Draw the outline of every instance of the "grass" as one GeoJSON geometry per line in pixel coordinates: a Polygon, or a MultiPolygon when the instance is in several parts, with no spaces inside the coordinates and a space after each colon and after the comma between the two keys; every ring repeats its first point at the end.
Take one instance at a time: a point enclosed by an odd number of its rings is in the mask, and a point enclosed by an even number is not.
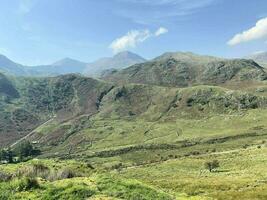
{"type": "Polygon", "coordinates": [[[100,174],[94,174],[88,177],[82,177],[69,179],[65,179],[51,182],[45,180],[29,178],[13,179],[12,181],[0,183],[0,187],[1,191],[0,195],[0,199],[40,199],[45,200],[62,199],[66,200],[79,199],[97,199],[101,196],[106,198],[103,199],[127,199],[131,200],[140,199],[148,200],[153,199],[158,199],[167,200],[172,199],[172,196],[164,192],[158,190],[150,186],[144,184],[135,180],[125,179],[118,176],[105,173],[100,174]]]}
{"type": "Polygon", "coordinates": [[[147,166],[134,167],[121,171],[122,175],[127,178],[133,178],[162,189],[170,193],[179,194],[184,192],[188,196],[192,196],[201,198],[224,199],[266,199],[267,195],[267,171],[265,165],[267,161],[266,158],[267,148],[265,147],[259,149],[254,147],[249,149],[232,152],[224,152],[198,156],[192,156],[179,159],[170,160],[160,163],[147,166]],[[219,160],[221,167],[216,171],[212,173],[204,169],[204,165],[205,161],[214,159],[219,160]]]}
{"type": "MultiPolygon", "coordinates": [[[[40,120],[36,124],[56,113],[56,117],[36,129],[29,139],[35,141],[34,145],[42,150],[42,154],[36,159],[21,163],[0,165],[0,171],[4,173],[13,174],[12,180],[0,182],[0,200],[7,199],[186,199],[266,199],[267,183],[266,170],[267,112],[266,93],[261,89],[267,87],[263,82],[243,90],[252,92],[250,93],[213,86],[199,86],[181,89],[134,84],[112,87],[105,83],[79,77],[68,76],[49,80],[49,87],[40,81],[33,79],[22,82],[22,86],[17,86],[20,94],[27,95],[2,108],[7,113],[2,116],[2,124],[13,115],[14,111],[23,108],[30,111],[27,106],[32,102],[38,109],[33,112],[40,120]],[[218,160],[221,166],[211,173],[204,168],[204,162],[218,160]],[[47,94],[51,86],[57,95],[54,99],[47,94]],[[52,107],[48,108],[44,107],[43,102],[47,102],[52,107]],[[47,96],[41,94],[43,86],[47,96]],[[68,85],[63,86],[66,80],[68,85]],[[42,96],[40,100],[37,95],[42,96]],[[62,96],[62,92],[67,96],[62,96]]],[[[24,111],[18,113],[17,119],[22,119],[24,111]]],[[[238,86],[229,84],[225,87],[237,89],[238,86]]]]}

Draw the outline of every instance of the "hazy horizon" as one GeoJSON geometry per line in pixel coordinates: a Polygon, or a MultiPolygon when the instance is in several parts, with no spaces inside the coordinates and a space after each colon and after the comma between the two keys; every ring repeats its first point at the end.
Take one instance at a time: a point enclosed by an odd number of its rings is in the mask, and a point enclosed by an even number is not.
{"type": "Polygon", "coordinates": [[[111,57],[117,52],[129,50],[149,60],[165,52],[182,51],[188,51],[204,55],[209,55],[229,58],[236,57],[242,57],[257,52],[266,51],[267,29],[267,2],[263,0],[257,0],[257,3],[251,1],[209,0],[198,1],[166,0],[153,1],[147,0],[142,1],[132,0],[90,1],[82,0],[75,2],[68,0],[49,1],[31,0],[16,0],[12,1],[0,0],[1,4],[0,13],[0,53],[23,65],[31,65],[48,64],[67,57],[87,62],[96,60],[102,57],[111,57]]]}

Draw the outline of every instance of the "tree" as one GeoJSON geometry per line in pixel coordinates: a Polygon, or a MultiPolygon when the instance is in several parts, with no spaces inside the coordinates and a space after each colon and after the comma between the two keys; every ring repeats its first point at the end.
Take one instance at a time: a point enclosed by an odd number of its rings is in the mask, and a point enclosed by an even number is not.
{"type": "Polygon", "coordinates": [[[5,161],[9,163],[12,163],[13,162],[13,158],[14,156],[12,150],[8,149],[2,149],[0,152],[0,159],[1,161],[5,161]]]}
{"type": "Polygon", "coordinates": [[[214,161],[209,161],[205,162],[205,168],[209,170],[211,173],[212,171],[213,170],[219,167],[220,165],[219,166],[219,161],[217,160],[212,160],[214,161]]]}
{"type": "Polygon", "coordinates": [[[23,160],[23,158],[28,157],[34,155],[34,151],[35,152],[33,147],[31,143],[28,141],[26,141],[22,143],[15,149],[15,151],[17,155],[20,159],[21,160],[23,160]]]}

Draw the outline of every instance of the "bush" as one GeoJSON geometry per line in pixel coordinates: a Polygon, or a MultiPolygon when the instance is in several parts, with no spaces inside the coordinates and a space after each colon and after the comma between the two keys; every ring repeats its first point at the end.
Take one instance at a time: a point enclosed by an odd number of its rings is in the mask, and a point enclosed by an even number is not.
{"type": "Polygon", "coordinates": [[[41,163],[36,163],[18,170],[16,174],[17,176],[22,177],[22,176],[34,178],[34,177],[38,177],[46,179],[49,175],[50,173],[50,169],[48,167],[41,163]]]}
{"type": "Polygon", "coordinates": [[[0,152],[0,161],[4,161],[8,163],[13,163],[13,159],[14,155],[13,151],[12,151],[9,149],[2,149],[0,152]]]}
{"type": "Polygon", "coordinates": [[[36,189],[40,187],[40,186],[36,178],[35,178],[25,177],[27,178],[20,179],[17,184],[16,190],[19,191],[27,191],[32,189],[36,189]]]}
{"type": "Polygon", "coordinates": [[[205,168],[209,170],[211,173],[212,171],[213,170],[219,167],[219,161],[217,160],[212,160],[214,161],[209,161],[205,162],[204,167],[205,165],[205,168]]]}
{"type": "Polygon", "coordinates": [[[64,179],[73,178],[77,176],[76,171],[75,173],[72,169],[66,168],[64,169],[62,169],[62,170],[58,172],[58,178],[60,179],[64,179]]]}
{"type": "Polygon", "coordinates": [[[0,182],[3,181],[8,181],[13,177],[9,174],[4,172],[0,172],[0,182]]]}

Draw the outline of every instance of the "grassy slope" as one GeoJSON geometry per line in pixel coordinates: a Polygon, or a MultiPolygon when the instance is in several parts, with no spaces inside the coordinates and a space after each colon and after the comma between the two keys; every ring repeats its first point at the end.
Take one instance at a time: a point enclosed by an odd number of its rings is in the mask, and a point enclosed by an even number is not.
{"type": "MultiPolygon", "coordinates": [[[[79,170],[83,170],[83,162],[90,163],[98,170],[97,175],[88,172],[87,177],[51,182],[43,182],[40,189],[25,191],[17,191],[15,195],[20,199],[29,197],[33,198],[74,198],[76,193],[83,195],[92,195],[96,199],[132,199],[136,199],[136,195],[142,195],[139,199],[167,199],[174,195],[179,199],[207,199],[211,198],[226,199],[266,199],[266,172],[264,171],[266,148],[264,143],[267,139],[266,133],[267,129],[266,91],[257,89],[266,87],[265,82],[258,82],[248,87],[241,88],[231,83],[224,86],[235,90],[211,86],[199,86],[181,89],[131,84],[123,86],[112,87],[101,82],[69,76],[50,80],[48,85],[53,86],[51,94],[53,98],[42,95],[43,99],[30,99],[36,96],[38,89],[30,90],[32,88],[41,88],[41,82],[34,80],[25,83],[29,88],[23,86],[17,87],[20,92],[27,100],[14,101],[10,108],[24,106],[28,109],[36,110],[30,104],[37,105],[38,113],[41,111],[43,118],[57,113],[57,118],[45,125],[37,128],[35,132],[29,139],[40,142],[36,144],[44,151],[42,157],[76,158],[77,162],[50,160],[44,162],[50,167],[73,166],[79,170]],[[203,163],[208,160],[217,158],[220,162],[221,166],[217,172],[209,173],[203,169],[203,163]],[[119,174],[113,170],[119,163],[123,169],[119,174]],[[48,108],[43,107],[43,101],[47,102],[48,108]],[[26,105],[22,102],[32,102],[26,105]],[[261,145],[261,150],[255,147],[261,145]],[[242,92],[238,89],[251,92],[242,92]]],[[[8,191],[4,194],[10,195],[17,183],[15,180],[9,184],[0,183],[1,191],[8,191]]],[[[28,163],[0,166],[0,170],[13,171],[28,163]]],[[[84,199],[80,195],[77,199],[84,199]]]]}
{"type": "Polygon", "coordinates": [[[63,156],[79,153],[83,158],[82,154],[94,155],[94,152],[106,150],[125,148],[134,145],[136,146],[154,144],[179,144],[188,141],[196,142],[221,137],[239,137],[239,135],[246,135],[243,137],[252,137],[248,134],[254,134],[254,128],[257,134],[261,134],[266,128],[266,101],[265,97],[257,96],[246,93],[232,91],[218,87],[198,86],[193,88],[179,89],[175,89],[137,85],[130,85],[115,88],[108,93],[101,101],[100,111],[94,117],[89,117],[85,115],[60,124],[55,120],[46,125],[35,130],[36,134],[32,135],[31,140],[38,141],[41,148],[49,155],[63,156]]]}
{"type": "Polygon", "coordinates": [[[177,194],[177,198],[183,193],[196,198],[203,199],[208,197],[216,199],[265,199],[267,198],[267,179],[266,175],[267,173],[265,165],[267,161],[266,158],[267,149],[266,146],[260,149],[254,148],[232,151],[226,151],[215,153],[211,153],[199,156],[192,156],[179,159],[174,159],[153,165],[151,165],[140,167],[135,167],[127,169],[122,172],[123,176],[129,178],[135,178],[144,182],[158,187],[170,193],[177,194]],[[217,171],[211,173],[204,169],[204,162],[213,159],[218,159],[221,166],[217,171]]]}
{"type": "Polygon", "coordinates": [[[66,168],[74,170],[80,173],[80,177],[51,181],[42,178],[38,178],[38,185],[30,186],[25,182],[26,178],[14,179],[8,183],[0,182],[0,199],[44,199],[42,200],[61,199],[69,200],[76,199],[147,199],[145,200],[154,199],[162,199],[167,200],[172,199],[172,195],[170,195],[153,187],[132,179],[125,179],[113,173],[112,174],[105,172],[98,172],[87,167],[86,163],[71,161],[47,160],[34,160],[26,163],[22,163],[15,165],[0,166],[0,169],[6,172],[14,174],[20,170],[26,169],[33,164],[41,164],[50,168],[50,170],[58,170],[66,168]]]}
{"type": "MultiPolygon", "coordinates": [[[[9,96],[5,95],[3,101],[1,97],[0,101],[2,114],[0,116],[0,126],[1,130],[0,134],[1,146],[9,144],[24,136],[32,131],[37,127],[55,116],[56,116],[57,123],[83,114],[92,115],[97,111],[99,98],[102,94],[109,90],[113,86],[96,80],[75,75],[66,75],[53,78],[10,78],[10,83],[17,94],[16,96],[9,96]]],[[[11,90],[7,91],[10,93],[11,90]]]]}

